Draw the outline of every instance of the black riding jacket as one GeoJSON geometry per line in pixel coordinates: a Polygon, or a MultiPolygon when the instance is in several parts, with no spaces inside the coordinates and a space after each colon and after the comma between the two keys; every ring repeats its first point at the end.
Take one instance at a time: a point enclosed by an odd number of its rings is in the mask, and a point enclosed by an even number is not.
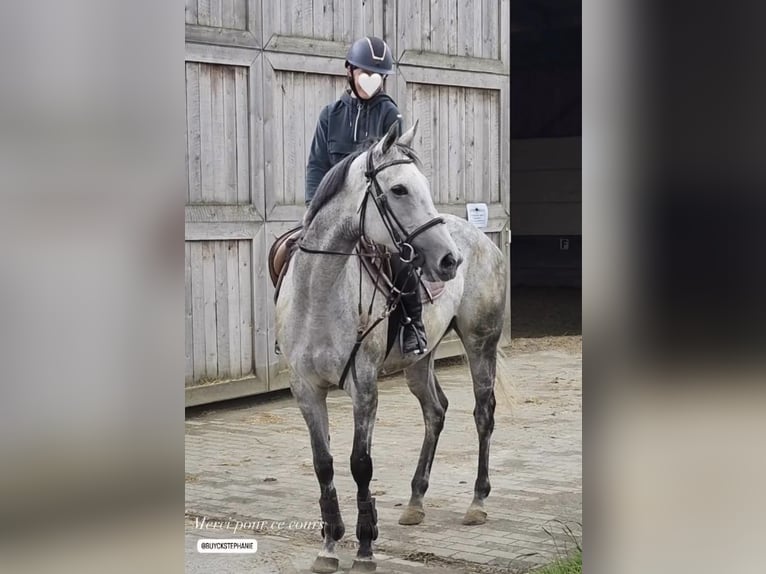
{"type": "Polygon", "coordinates": [[[360,144],[371,138],[379,138],[386,134],[392,123],[397,122],[400,135],[402,130],[402,117],[393,99],[382,91],[368,100],[356,99],[348,89],[339,100],[324,107],[320,115],[311,147],[306,170],[306,183],[305,194],[306,206],[310,203],[322,178],[333,166],[358,148],[360,144]]]}

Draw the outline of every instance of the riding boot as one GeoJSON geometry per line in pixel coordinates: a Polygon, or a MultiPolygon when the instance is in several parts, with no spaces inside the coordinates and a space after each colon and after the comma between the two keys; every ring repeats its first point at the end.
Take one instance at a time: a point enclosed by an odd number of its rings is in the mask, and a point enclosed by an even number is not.
{"type": "Polygon", "coordinates": [[[422,320],[422,305],[419,284],[415,284],[414,288],[409,289],[407,293],[402,295],[401,300],[401,304],[403,312],[402,327],[400,333],[400,338],[401,352],[405,355],[410,353],[419,354],[424,354],[428,351],[427,346],[427,339],[425,329],[422,320]]]}

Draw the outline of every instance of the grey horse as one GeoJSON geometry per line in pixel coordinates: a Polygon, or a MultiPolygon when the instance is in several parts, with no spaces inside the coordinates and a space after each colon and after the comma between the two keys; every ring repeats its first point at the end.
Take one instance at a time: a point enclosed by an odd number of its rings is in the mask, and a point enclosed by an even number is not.
{"type": "Polygon", "coordinates": [[[474,415],[479,439],[479,460],[473,500],[463,520],[463,524],[481,524],[487,519],[483,504],[490,491],[488,471],[490,437],[494,428],[496,360],[503,323],[506,292],[505,261],[501,251],[479,230],[462,218],[436,214],[427,178],[423,175],[411,146],[418,123],[397,139],[393,129],[368,149],[345,158],[325,176],[303,220],[302,252],[297,250],[283,279],[276,306],[276,327],[281,350],[291,368],[291,388],[309,430],[315,471],[320,487],[323,545],[311,569],[315,572],[336,572],[339,562],[334,547],[345,531],[334,485],[326,395],[342,378],[361,331],[387,316],[384,296],[373,300],[374,284],[353,254],[360,236],[400,254],[403,248],[400,234],[390,232],[392,220],[405,233],[421,230],[408,236],[424,280],[446,282],[444,292],[433,304],[424,304],[423,318],[429,341],[437,342],[426,355],[402,356],[396,345],[387,356],[387,320],[382,320],[357,347],[351,372],[343,387],[353,402],[354,433],[350,467],[357,486],[358,516],[356,534],[360,545],[351,571],[371,571],[375,569],[372,545],[378,534],[375,501],[368,490],[372,475],[371,442],[378,400],[377,380],[380,370],[388,372],[404,369],[409,389],[420,402],[426,429],[419,460],[411,484],[411,497],[398,522],[407,525],[419,524],[425,517],[423,501],[448,402],[434,372],[434,352],[440,340],[453,329],[460,338],[469,362],[475,397],[474,415]],[[368,316],[366,302],[375,301],[368,316]]]}

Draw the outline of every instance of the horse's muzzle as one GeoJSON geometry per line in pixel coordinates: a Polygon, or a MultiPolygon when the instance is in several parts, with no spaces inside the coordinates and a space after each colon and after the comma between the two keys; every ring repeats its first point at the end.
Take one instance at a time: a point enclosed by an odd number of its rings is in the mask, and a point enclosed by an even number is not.
{"type": "Polygon", "coordinates": [[[459,254],[457,258],[451,253],[447,253],[439,262],[438,274],[441,280],[446,281],[450,280],[455,277],[458,268],[463,260],[459,254]]]}

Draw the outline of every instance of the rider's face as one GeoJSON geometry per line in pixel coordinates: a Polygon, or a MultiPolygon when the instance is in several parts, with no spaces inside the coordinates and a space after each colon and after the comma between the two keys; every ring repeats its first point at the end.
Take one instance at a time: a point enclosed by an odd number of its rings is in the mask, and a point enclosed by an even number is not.
{"type": "Polygon", "coordinates": [[[368,100],[381,90],[382,86],[382,79],[379,87],[372,93],[366,92],[359,82],[360,75],[365,74],[371,76],[375,73],[357,68],[353,72],[353,81],[356,88],[357,93],[361,99],[368,100]]]}

